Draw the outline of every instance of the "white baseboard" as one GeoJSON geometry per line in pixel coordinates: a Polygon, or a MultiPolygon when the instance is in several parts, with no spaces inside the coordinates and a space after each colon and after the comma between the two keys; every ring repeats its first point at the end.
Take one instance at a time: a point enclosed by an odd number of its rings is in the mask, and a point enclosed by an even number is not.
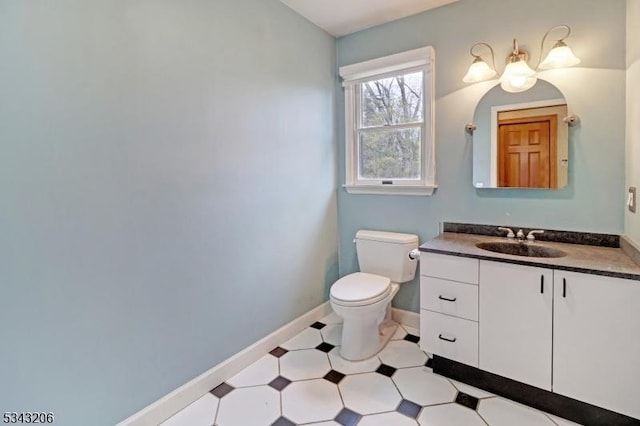
{"type": "Polygon", "coordinates": [[[212,389],[230,378],[262,357],[272,349],[282,344],[302,331],[311,324],[332,312],[329,301],[301,316],[219,364],[135,414],[119,423],[117,426],[141,426],[158,425],[164,421],[200,398],[212,389]]]}
{"type": "Polygon", "coordinates": [[[392,308],[392,316],[393,320],[399,323],[416,329],[420,329],[420,317],[418,313],[410,311],[400,309],[396,308],[392,308]]]}

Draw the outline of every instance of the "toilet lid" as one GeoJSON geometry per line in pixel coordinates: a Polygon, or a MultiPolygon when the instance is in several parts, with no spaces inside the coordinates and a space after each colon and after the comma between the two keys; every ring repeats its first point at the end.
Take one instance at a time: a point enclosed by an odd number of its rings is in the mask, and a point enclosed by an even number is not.
{"type": "Polygon", "coordinates": [[[383,299],[389,293],[391,288],[389,278],[373,274],[357,272],[346,276],[333,283],[330,292],[331,297],[335,300],[348,303],[367,301],[374,302],[383,299]]]}

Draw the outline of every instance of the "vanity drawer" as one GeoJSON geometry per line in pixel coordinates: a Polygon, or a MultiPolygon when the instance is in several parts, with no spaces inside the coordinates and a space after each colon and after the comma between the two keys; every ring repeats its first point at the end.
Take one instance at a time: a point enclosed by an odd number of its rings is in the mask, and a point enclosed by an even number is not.
{"type": "Polygon", "coordinates": [[[442,356],[474,367],[478,367],[478,324],[479,323],[425,310],[421,310],[420,321],[420,338],[421,349],[426,352],[442,356]]]}
{"type": "Polygon", "coordinates": [[[420,260],[420,271],[421,275],[462,282],[473,284],[478,284],[478,279],[479,261],[476,259],[445,255],[427,252],[422,252],[420,260]]]}
{"type": "Polygon", "coordinates": [[[478,286],[464,283],[423,276],[421,280],[420,297],[421,301],[420,305],[422,309],[425,309],[475,321],[478,321],[478,286]]]}

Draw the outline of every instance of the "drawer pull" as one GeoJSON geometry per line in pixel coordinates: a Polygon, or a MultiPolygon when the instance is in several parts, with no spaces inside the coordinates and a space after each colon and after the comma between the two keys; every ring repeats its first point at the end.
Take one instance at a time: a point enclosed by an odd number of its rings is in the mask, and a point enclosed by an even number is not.
{"type": "Polygon", "coordinates": [[[563,278],[563,298],[566,298],[566,278],[563,278]]]}
{"type": "Polygon", "coordinates": [[[453,343],[456,342],[457,339],[455,337],[451,339],[442,336],[444,335],[440,334],[438,337],[440,338],[438,339],[445,341],[453,343]]]}
{"type": "Polygon", "coordinates": [[[441,295],[440,294],[439,299],[442,300],[450,302],[454,302],[458,299],[454,297],[455,298],[448,298],[444,296],[441,295]]]}
{"type": "Polygon", "coordinates": [[[542,294],[544,294],[544,275],[541,275],[540,288],[541,295],[542,294]]]}

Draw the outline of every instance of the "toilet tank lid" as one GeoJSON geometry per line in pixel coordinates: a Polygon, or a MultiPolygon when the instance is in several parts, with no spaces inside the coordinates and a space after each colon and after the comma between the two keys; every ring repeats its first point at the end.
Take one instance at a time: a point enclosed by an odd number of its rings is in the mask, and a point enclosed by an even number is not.
{"type": "Polygon", "coordinates": [[[381,231],[363,230],[359,230],[356,234],[356,239],[367,240],[400,244],[405,244],[414,243],[418,242],[418,236],[411,234],[389,232],[381,231]]]}

